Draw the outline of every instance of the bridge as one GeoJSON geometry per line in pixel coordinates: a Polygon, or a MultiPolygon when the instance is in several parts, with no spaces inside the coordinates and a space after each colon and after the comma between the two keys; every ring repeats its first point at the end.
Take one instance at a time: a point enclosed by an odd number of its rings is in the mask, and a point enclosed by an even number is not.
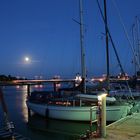
{"type": "Polygon", "coordinates": [[[0,81],[0,86],[7,86],[22,85],[33,85],[37,84],[52,83],[69,83],[67,82],[75,83],[75,79],[54,79],[44,80],[38,79],[34,79],[32,80],[20,80],[6,81],[0,81]]]}

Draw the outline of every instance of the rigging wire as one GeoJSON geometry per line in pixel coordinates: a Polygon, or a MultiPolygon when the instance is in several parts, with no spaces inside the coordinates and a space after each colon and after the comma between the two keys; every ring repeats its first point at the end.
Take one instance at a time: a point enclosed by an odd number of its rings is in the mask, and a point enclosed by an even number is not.
{"type": "MultiPolygon", "coordinates": [[[[110,33],[110,31],[106,23],[105,25],[107,29],[108,34],[112,44],[112,46],[115,52],[119,65],[122,73],[125,74],[125,73],[121,64],[117,51],[114,43],[112,37],[110,33]]],[[[105,24],[105,20],[100,4],[98,0],[97,0],[98,7],[101,15],[104,22],[105,24]]],[[[131,90],[127,80],[126,81],[127,86],[132,98],[133,98],[131,90]]]]}
{"type": "MultiPolygon", "coordinates": [[[[132,34],[133,46],[135,53],[137,56],[135,47],[136,46],[135,41],[136,43],[136,37],[134,33],[135,29],[135,24],[133,24],[131,28],[132,32],[132,34]]],[[[134,64],[134,71],[135,75],[137,75],[136,68],[136,64],[134,56],[132,59],[132,64],[134,64]]]]}
{"type": "MultiPolygon", "coordinates": [[[[125,73],[120,60],[115,46],[114,42],[110,33],[109,27],[107,25],[104,25],[108,27],[105,28],[107,28],[108,34],[113,48],[116,56],[117,58],[118,63],[120,67],[122,74],[126,74],[125,73]]],[[[97,2],[99,9],[101,15],[104,22],[105,24],[105,19],[100,5],[98,0],[97,1],[97,2]]]]}
{"type": "Polygon", "coordinates": [[[139,62],[140,65],[140,47],[139,49],[140,41],[140,37],[139,39],[140,36],[139,27],[140,29],[139,24],[138,16],[136,16],[135,18],[136,22],[135,20],[136,24],[135,22],[136,26],[136,30],[135,28],[136,32],[136,36],[137,40],[136,44],[137,48],[137,58],[139,62]]]}
{"type": "Polygon", "coordinates": [[[140,69],[140,65],[135,53],[135,51],[131,42],[127,31],[124,23],[122,19],[121,15],[119,11],[119,9],[115,1],[113,0],[112,1],[112,2],[114,6],[116,9],[117,13],[119,17],[120,23],[122,24],[123,28],[126,38],[128,41],[130,47],[134,56],[135,61],[138,66],[139,70],[140,69]]]}

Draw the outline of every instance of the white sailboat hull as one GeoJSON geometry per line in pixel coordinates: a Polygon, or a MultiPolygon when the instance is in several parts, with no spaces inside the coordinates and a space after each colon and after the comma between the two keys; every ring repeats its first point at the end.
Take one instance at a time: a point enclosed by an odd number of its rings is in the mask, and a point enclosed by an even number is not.
{"type": "MultiPolygon", "coordinates": [[[[29,102],[27,102],[27,104],[28,108],[32,110],[33,112],[43,116],[46,117],[56,119],[64,120],[79,121],[90,121],[90,111],[91,107],[79,107],[59,106],[53,105],[37,104],[29,102]]],[[[120,119],[126,116],[130,110],[130,107],[127,105],[121,106],[122,105],[118,106],[107,106],[106,109],[106,117],[107,121],[115,121],[120,119]]],[[[92,121],[96,121],[96,114],[97,110],[96,106],[95,107],[92,111],[92,121]]]]}
{"type": "MultiPolygon", "coordinates": [[[[49,117],[51,118],[58,119],[66,120],[79,121],[89,121],[90,119],[90,107],[68,107],[48,106],[49,113],[49,117]]],[[[96,119],[96,109],[93,109],[92,114],[92,121],[95,121],[96,119]]]]}
{"type": "Polygon", "coordinates": [[[128,105],[117,105],[119,106],[113,105],[115,106],[107,106],[106,109],[106,120],[109,121],[116,121],[127,116],[130,111],[131,107],[128,105]]]}
{"type": "MultiPolygon", "coordinates": [[[[32,110],[33,112],[43,116],[46,117],[56,119],[64,120],[79,121],[90,121],[90,108],[92,107],[76,107],[62,106],[48,105],[38,104],[27,102],[27,104],[28,108],[32,110]]],[[[92,112],[92,121],[96,121],[96,105],[92,112]]]]}

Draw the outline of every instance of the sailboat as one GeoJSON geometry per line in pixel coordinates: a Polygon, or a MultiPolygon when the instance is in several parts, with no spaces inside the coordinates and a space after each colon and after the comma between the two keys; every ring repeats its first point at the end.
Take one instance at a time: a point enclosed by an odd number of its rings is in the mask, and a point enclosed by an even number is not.
{"type": "MultiPolygon", "coordinates": [[[[82,94],[78,94],[72,97],[64,97],[63,94],[61,98],[54,97],[50,98],[50,93],[44,92],[43,94],[40,92],[33,93],[31,95],[30,99],[27,101],[27,105],[29,109],[30,109],[34,112],[42,116],[50,118],[63,120],[80,121],[96,121],[97,103],[97,97],[96,95],[82,94]],[[47,98],[48,96],[48,99],[45,99],[45,97],[47,98]]],[[[131,107],[127,103],[125,104],[120,105],[121,103],[122,102],[118,103],[113,97],[107,97],[107,108],[106,106],[107,121],[115,121],[121,119],[121,118],[126,116],[129,112],[131,107]]],[[[75,94],[75,93],[76,92],[72,93],[75,94]]]]}
{"type": "MultiPolygon", "coordinates": [[[[29,109],[30,109],[34,112],[40,114],[40,115],[55,119],[65,120],[80,121],[91,121],[89,120],[95,121],[96,119],[96,113],[97,107],[94,103],[91,107],[91,105],[85,105],[85,103],[80,99],[79,99],[76,97],[69,97],[65,98],[64,99],[65,95],[60,96],[62,97],[57,98],[55,97],[54,99],[50,98],[47,102],[45,100],[45,103],[37,103],[35,98],[33,102],[32,101],[32,96],[36,96],[35,95],[33,92],[31,95],[31,98],[27,101],[27,105],[29,109]],[[84,103],[84,105],[82,104],[84,103]]],[[[82,0],[79,0],[80,10],[80,29],[81,47],[82,69],[82,80],[85,81],[85,64],[84,59],[85,59],[83,47],[83,32],[82,13],[82,0]]],[[[83,81],[83,86],[82,86],[85,93],[85,85],[83,81]]],[[[71,95],[75,95],[75,91],[72,91],[71,95]]],[[[43,95],[38,95],[38,93],[37,92],[37,96],[45,96],[43,95]]],[[[48,96],[48,95],[49,94],[45,95],[48,96]]]]}
{"type": "MultiPolygon", "coordinates": [[[[81,49],[81,58],[82,74],[81,91],[83,92],[75,91],[68,91],[67,93],[63,92],[53,93],[48,92],[44,93],[38,92],[35,93],[33,92],[27,102],[27,105],[29,109],[36,113],[49,118],[64,120],[79,121],[96,121],[97,117],[96,117],[98,97],[97,95],[91,95],[90,93],[86,93],[86,86],[85,81],[86,77],[85,62],[85,57],[83,45],[83,19],[82,0],[79,0],[80,8],[80,29],[81,49]]],[[[108,97],[106,102],[107,102],[106,112],[107,116],[106,117],[107,121],[115,121],[121,119],[121,118],[126,116],[129,112],[131,107],[127,103],[121,105],[116,101],[114,97],[108,97]]]]}

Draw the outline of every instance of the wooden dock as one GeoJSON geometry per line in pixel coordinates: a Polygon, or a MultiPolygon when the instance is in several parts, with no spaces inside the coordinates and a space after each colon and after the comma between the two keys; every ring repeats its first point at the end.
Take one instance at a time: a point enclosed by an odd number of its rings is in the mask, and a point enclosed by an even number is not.
{"type": "MultiPolygon", "coordinates": [[[[122,119],[107,126],[107,134],[106,138],[96,138],[96,140],[140,140],[140,113],[135,113],[122,119]]],[[[93,139],[95,139],[94,137],[93,139]]]]}

